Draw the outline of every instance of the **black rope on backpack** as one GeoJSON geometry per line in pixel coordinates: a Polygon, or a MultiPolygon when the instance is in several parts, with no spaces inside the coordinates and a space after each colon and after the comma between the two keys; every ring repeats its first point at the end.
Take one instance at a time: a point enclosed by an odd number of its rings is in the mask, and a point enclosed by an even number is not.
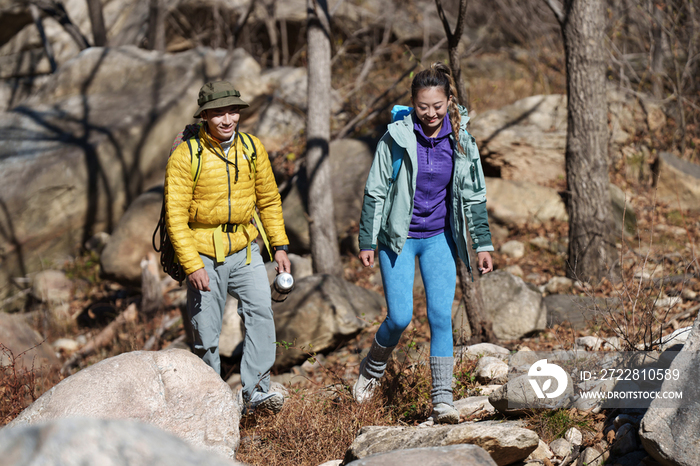
{"type": "Polygon", "coordinates": [[[155,251],[160,253],[160,261],[163,271],[169,275],[181,285],[186,277],[184,270],[177,260],[174,248],[168,234],[165,224],[165,199],[162,206],[160,218],[153,235],[152,240],[152,244],[155,251]],[[156,246],[156,236],[159,236],[159,247],[156,246]]]}

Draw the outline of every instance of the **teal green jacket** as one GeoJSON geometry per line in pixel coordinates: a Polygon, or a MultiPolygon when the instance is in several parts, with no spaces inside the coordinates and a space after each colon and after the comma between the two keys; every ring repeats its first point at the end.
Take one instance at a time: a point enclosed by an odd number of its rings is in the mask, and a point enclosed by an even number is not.
{"type": "MultiPolygon", "coordinates": [[[[411,112],[404,119],[391,123],[378,144],[366,183],[360,223],[359,244],[361,249],[375,249],[378,241],[399,255],[407,238],[413,211],[417,172],[417,140],[413,129],[415,113],[411,112]],[[396,179],[392,181],[392,144],[398,145],[402,149],[403,157],[396,179]]],[[[448,212],[452,234],[460,257],[469,267],[467,232],[471,235],[473,248],[478,252],[493,250],[486,209],[486,192],[483,171],[475,140],[466,129],[469,118],[465,108],[460,107],[461,117],[459,136],[461,141],[465,141],[466,153],[461,152],[460,145],[455,144],[454,137],[450,136],[454,149],[454,165],[448,205],[448,212]]]]}

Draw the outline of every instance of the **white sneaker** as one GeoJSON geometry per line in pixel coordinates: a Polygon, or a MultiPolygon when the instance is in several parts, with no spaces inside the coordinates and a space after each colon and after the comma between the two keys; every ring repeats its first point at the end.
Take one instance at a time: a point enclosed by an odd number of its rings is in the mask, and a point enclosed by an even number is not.
{"type": "Polygon", "coordinates": [[[373,378],[367,378],[361,374],[360,374],[353,388],[353,395],[355,399],[358,403],[362,403],[370,399],[374,393],[375,389],[379,386],[379,379],[373,378]]]}
{"type": "Polygon", "coordinates": [[[459,423],[460,418],[459,411],[452,406],[446,403],[438,403],[433,407],[433,412],[431,418],[435,424],[455,424],[459,423]]]}
{"type": "Polygon", "coordinates": [[[258,410],[267,411],[276,414],[280,412],[284,403],[284,397],[281,393],[273,392],[264,393],[259,391],[255,391],[248,401],[244,401],[242,405],[242,414],[245,415],[250,413],[257,409],[258,410]]]}

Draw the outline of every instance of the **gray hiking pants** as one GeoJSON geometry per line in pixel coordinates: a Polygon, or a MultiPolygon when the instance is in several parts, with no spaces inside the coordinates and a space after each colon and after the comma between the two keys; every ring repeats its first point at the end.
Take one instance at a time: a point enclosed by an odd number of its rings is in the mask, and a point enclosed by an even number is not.
{"type": "Polygon", "coordinates": [[[222,264],[216,264],[213,258],[200,254],[209,277],[209,292],[203,292],[196,289],[187,281],[187,311],[191,326],[186,326],[194,347],[194,352],[219,374],[220,372],[219,342],[227,293],[238,300],[238,312],[242,319],[245,327],[245,337],[240,372],[244,395],[247,400],[254,391],[268,392],[270,383],[269,372],[275,360],[275,329],[271,304],[271,295],[266,270],[257,244],[253,241],[251,263],[246,265],[246,248],[227,257],[222,264]]]}

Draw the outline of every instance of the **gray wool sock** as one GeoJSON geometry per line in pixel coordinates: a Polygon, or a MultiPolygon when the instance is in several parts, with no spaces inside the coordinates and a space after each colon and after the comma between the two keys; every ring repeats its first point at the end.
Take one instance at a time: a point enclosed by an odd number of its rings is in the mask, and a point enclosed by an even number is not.
{"type": "Polygon", "coordinates": [[[375,338],[368,354],[367,357],[362,360],[360,367],[360,373],[367,378],[380,378],[383,376],[387,366],[387,362],[395,346],[385,347],[379,344],[375,338]]]}
{"type": "Polygon", "coordinates": [[[430,365],[432,377],[432,384],[431,397],[433,405],[440,403],[445,403],[451,406],[454,406],[453,400],[452,385],[454,357],[430,357],[430,365]]]}

